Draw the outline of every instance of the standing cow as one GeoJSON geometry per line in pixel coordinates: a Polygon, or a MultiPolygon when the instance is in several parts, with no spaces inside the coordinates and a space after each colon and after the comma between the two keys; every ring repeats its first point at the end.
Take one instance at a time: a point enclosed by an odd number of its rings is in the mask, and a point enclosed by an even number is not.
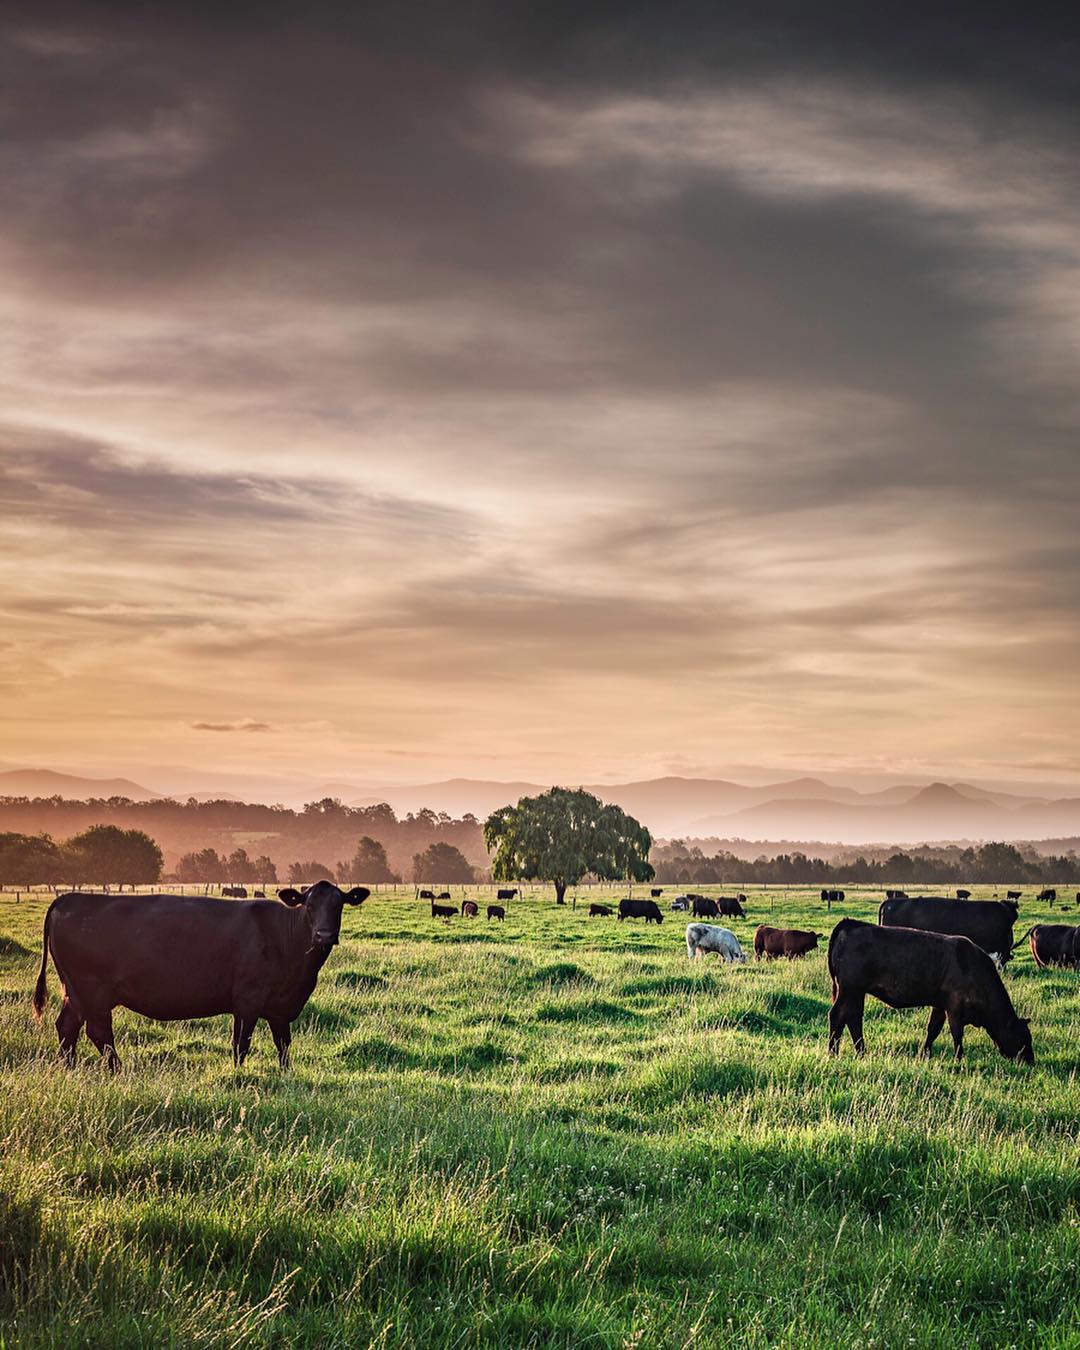
{"type": "Polygon", "coordinates": [[[718,917],[720,912],[717,902],[713,899],[698,895],[691,895],[687,897],[691,902],[693,916],[697,918],[707,918],[718,917]]]}
{"type": "Polygon", "coordinates": [[[968,937],[1003,966],[1011,957],[1013,946],[1013,929],[1018,913],[1017,903],[1000,900],[960,902],[942,897],[911,897],[900,900],[886,900],[879,908],[879,925],[885,927],[906,927],[948,935],[968,937]]]}
{"type": "Polygon", "coordinates": [[[619,921],[629,918],[645,918],[646,924],[654,922],[660,925],[663,921],[663,916],[656,902],[652,900],[644,900],[624,899],[619,902],[618,917],[619,921]]]}
{"type": "Polygon", "coordinates": [[[505,909],[502,905],[489,904],[487,907],[487,920],[496,919],[500,921],[505,921],[505,909]]]}
{"type": "Polygon", "coordinates": [[[1038,924],[1029,931],[1031,953],[1038,967],[1060,966],[1080,968],[1080,928],[1064,925],[1038,924]]]}
{"type": "Polygon", "coordinates": [[[782,956],[789,960],[800,959],[816,948],[820,939],[824,935],[804,930],[775,928],[767,925],[760,925],[755,931],[754,940],[755,960],[772,960],[782,956]]]}
{"type": "Polygon", "coordinates": [[[1046,902],[1052,908],[1057,898],[1057,893],[1055,888],[1044,888],[1038,894],[1036,898],[1038,902],[1046,902]]]}
{"type": "Polygon", "coordinates": [[[478,905],[476,901],[470,900],[463,900],[461,906],[461,914],[465,917],[478,917],[478,905]]]}
{"type": "Polygon", "coordinates": [[[237,1066],[246,1058],[255,1026],[261,1018],[269,1023],[282,1068],[288,1067],[291,1027],[313,992],[320,970],[339,937],[343,905],[361,903],[370,893],[361,886],[345,892],[325,879],[302,890],[281,889],[278,901],[237,901],[227,906],[216,899],[165,894],[127,897],[87,893],[62,894],[50,906],[44,921],[42,962],[31,1006],[39,1021],[47,1001],[47,965],[50,954],[65,992],[56,1028],[65,1062],[73,1064],[81,1028],[114,1071],[121,1067],[114,1043],[112,1012],[117,1005],[158,1021],[189,1020],[229,1013],[233,1014],[233,1056],[237,1066]]]}
{"type": "Polygon", "coordinates": [[[721,896],[715,901],[718,916],[731,917],[747,917],[741,902],[745,896],[733,897],[725,897],[721,896]]]}

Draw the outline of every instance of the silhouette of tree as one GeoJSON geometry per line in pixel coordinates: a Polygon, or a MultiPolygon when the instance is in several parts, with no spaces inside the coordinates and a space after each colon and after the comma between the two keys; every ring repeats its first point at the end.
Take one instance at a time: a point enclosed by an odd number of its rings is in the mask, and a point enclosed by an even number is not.
{"type": "Polygon", "coordinates": [[[337,868],[316,860],[302,861],[298,860],[289,865],[288,882],[292,885],[308,885],[323,879],[332,879],[337,874],[337,868]]]}
{"type": "Polygon", "coordinates": [[[423,852],[415,854],[413,858],[413,878],[418,882],[459,883],[467,884],[475,880],[474,871],[460,850],[450,844],[441,841],[430,844],[423,852]]]}
{"type": "Polygon", "coordinates": [[[95,825],[66,841],[64,851],[75,880],[109,883],[145,884],[155,882],[160,878],[163,862],[162,852],[154,840],[141,830],[125,830],[113,825],[95,825]]]}
{"type": "Polygon", "coordinates": [[[337,875],[339,882],[362,882],[367,883],[398,882],[401,878],[390,868],[384,846],[371,836],[365,835],[360,838],[356,852],[351,860],[338,864],[337,875]]]}

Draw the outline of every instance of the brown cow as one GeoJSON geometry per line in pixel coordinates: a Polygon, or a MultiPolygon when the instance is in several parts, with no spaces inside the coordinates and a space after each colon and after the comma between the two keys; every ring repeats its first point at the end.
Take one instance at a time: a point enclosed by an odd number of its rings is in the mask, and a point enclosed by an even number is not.
{"type": "Polygon", "coordinates": [[[1039,967],[1068,966],[1080,968],[1080,928],[1064,925],[1039,924],[1034,926],[1029,932],[1031,952],[1039,967]]]}
{"type": "Polygon", "coordinates": [[[761,925],[755,930],[754,941],[755,960],[760,960],[764,956],[768,961],[783,956],[790,960],[799,959],[817,947],[821,934],[804,930],[774,928],[766,925],[761,925]]]}
{"type": "Polygon", "coordinates": [[[505,911],[504,907],[500,905],[491,904],[487,906],[487,920],[497,919],[504,922],[505,916],[505,911]]]}
{"type": "Polygon", "coordinates": [[[50,953],[64,989],[64,1000],[56,1025],[62,1056],[71,1066],[82,1027],[113,1070],[121,1067],[114,1043],[112,1012],[118,1005],[161,1022],[233,1014],[233,1056],[238,1066],[246,1057],[258,1019],[268,1021],[283,1069],[288,1066],[291,1029],[315,987],[319,971],[339,937],[343,904],[360,904],[370,892],[359,886],[346,893],[325,879],[300,891],[290,888],[279,891],[280,900],[222,901],[210,898],[172,895],[126,896],[85,893],[62,894],[51,904],[44,921],[42,963],[32,1003],[39,1021],[47,1000],[46,967],[50,953]]]}
{"type": "Polygon", "coordinates": [[[1003,1056],[1032,1065],[1034,1058],[1028,1021],[1018,1017],[992,958],[968,938],[899,927],[881,927],[846,918],[835,927],[828,943],[828,965],[832,980],[833,1002],[829,1017],[829,1052],[836,1055],[845,1025],[859,1054],[865,1050],[862,1025],[865,996],[871,994],[894,1008],[931,1007],[931,1012],[921,1053],[929,1057],[934,1042],[947,1018],[958,1061],[962,1056],[965,1025],[983,1026],[1003,1056]]]}
{"type": "Polygon", "coordinates": [[[461,907],[461,914],[466,917],[477,917],[478,913],[478,906],[477,902],[470,900],[463,900],[461,907]]]}

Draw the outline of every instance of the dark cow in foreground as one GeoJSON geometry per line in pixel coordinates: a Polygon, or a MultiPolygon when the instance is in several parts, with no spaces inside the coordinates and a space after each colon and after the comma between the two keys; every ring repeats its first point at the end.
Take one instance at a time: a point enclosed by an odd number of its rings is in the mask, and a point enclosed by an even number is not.
{"type": "Polygon", "coordinates": [[[420,890],[418,897],[421,900],[434,901],[436,897],[433,891],[427,890],[420,890]]]}
{"type": "Polygon", "coordinates": [[[687,897],[691,902],[693,917],[704,918],[718,917],[720,912],[717,902],[713,899],[697,895],[691,895],[687,897]]]}
{"type": "Polygon", "coordinates": [[[658,924],[663,923],[663,917],[658,905],[652,900],[642,900],[624,899],[619,902],[618,917],[619,921],[629,918],[643,917],[647,923],[654,922],[658,924]]]}
{"type": "Polygon", "coordinates": [[[242,886],[224,886],[221,891],[222,897],[247,899],[248,893],[246,888],[242,886]]]}
{"type": "Polygon", "coordinates": [[[1007,899],[1019,901],[1023,895],[1021,891],[1011,891],[1007,891],[1007,899]]]}
{"type": "Polygon", "coordinates": [[[1041,967],[1058,966],[1069,966],[1080,969],[1080,928],[1064,925],[1039,924],[1034,926],[1029,933],[1031,951],[1037,965],[1041,967]]]}
{"type": "Polygon", "coordinates": [[[734,917],[747,917],[741,902],[745,896],[731,897],[721,896],[716,899],[717,912],[719,916],[734,917]]]}
{"type": "Polygon", "coordinates": [[[1003,1056],[1032,1065],[1034,1058],[1028,1021],[1017,1016],[1000,975],[987,954],[968,938],[905,928],[885,928],[845,918],[833,930],[827,950],[833,1000],[829,1016],[829,1052],[836,1055],[845,1026],[859,1055],[865,1050],[862,1022],[865,998],[868,993],[894,1008],[930,1007],[931,1011],[921,1053],[928,1056],[947,1018],[958,1061],[962,1057],[964,1028],[968,1025],[983,1026],[1003,1056]]]}
{"type": "Polygon", "coordinates": [[[463,900],[461,907],[461,914],[465,917],[478,917],[478,903],[471,900],[463,900]]]}
{"type": "Polygon", "coordinates": [[[885,927],[905,927],[947,935],[968,937],[1003,966],[1010,959],[1013,946],[1013,929],[1018,913],[1017,903],[999,900],[959,902],[944,897],[911,897],[900,900],[886,900],[879,908],[879,925],[885,927]]]}
{"type": "Polygon", "coordinates": [[[488,921],[495,919],[501,921],[505,921],[505,909],[502,905],[489,904],[487,907],[487,917],[488,921]]]}
{"type": "Polygon", "coordinates": [[[955,893],[957,900],[968,900],[971,898],[972,892],[967,889],[957,889],[955,893]]]}
{"type": "Polygon", "coordinates": [[[761,960],[763,955],[768,961],[782,956],[790,960],[800,959],[818,946],[819,939],[824,935],[804,930],[790,929],[781,929],[761,924],[755,931],[754,940],[755,960],[761,960]]]}
{"type": "Polygon", "coordinates": [[[261,1018],[269,1023],[282,1068],[288,1067],[291,1028],[314,989],[320,969],[339,938],[343,905],[361,903],[370,893],[361,886],[345,892],[324,879],[300,891],[290,888],[279,891],[280,901],[240,901],[225,907],[218,899],[164,894],[122,897],[88,893],[65,893],[51,904],[44,920],[42,963],[33,998],[33,1012],[39,1021],[47,1001],[47,965],[50,954],[65,992],[56,1027],[63,1058],[73,1065],[81,1027],[114,1071],[121,1067],[114,1043],[112,1012],[117,1005],[161,1022],[233,1014],[233,1056],[237,1066],[246,1058],[255,1026],[261,1018]]]}
{"type": "Polygon", "coordinates": [[[518,895],[518,888],[512,889],[499,889],[495,898],[499,901],[510,901],[515,899],[518,895]]]}
{"type": "Polygon", "coordinates": [[[610,917],[614,912],[612,907],[604,904],[596,903],[591,903],[589,909],[589,917],[610,917]]]}
{"type": "Polygon", "coordinates": [[[444,918],[448,919],[454,917],[457,913],[456,907],[449,905],[442,905],[432,901],[431,906],[431,918],[444,918]]]}

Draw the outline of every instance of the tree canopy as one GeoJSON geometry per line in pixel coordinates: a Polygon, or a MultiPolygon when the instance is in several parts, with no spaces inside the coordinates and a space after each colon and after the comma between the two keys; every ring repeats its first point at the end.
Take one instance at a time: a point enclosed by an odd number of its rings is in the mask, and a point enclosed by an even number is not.
{"type": "Polygon", "coordinates": [[[554,787],[547,792],[498,809],[484,822],[485,843],[493,855],[492,874],[495,880],[547,880],[554,884],[558,903],[563,903],[566,889],[590,874],[601,880],[650,880],[655,873],[647,858],[653,842],[648,830],[616,805],[606,805],[590,792],[554,787]]]}
{"type": "Polygon", "coordinates": [[[364,835],[359,840],[356,852],[351,859],[339,863],[337,869],[338,880],[343,883],[348,882],[383,883],[388,882],[398,882],[402,879],[390,867],[384,845],[369,835],[364,835]]]}
{"type": "Polygon", "coordinates": [[[445,842],[434,842],[422,852],[415,854],[413,860],[413,877],[416,882],[457,883],[472,883],[475,879],[474,870],[459,849],[445,842]]]}
{"type": "Polygon", "coordinates": [[[120,828],[114,825],[98,824],[67,840],[65,847],[73,880],[111,883],[144,884],[156,882],[161,876],[163,861],[162,851],[154,840],[141,830],[120,828]]]}

